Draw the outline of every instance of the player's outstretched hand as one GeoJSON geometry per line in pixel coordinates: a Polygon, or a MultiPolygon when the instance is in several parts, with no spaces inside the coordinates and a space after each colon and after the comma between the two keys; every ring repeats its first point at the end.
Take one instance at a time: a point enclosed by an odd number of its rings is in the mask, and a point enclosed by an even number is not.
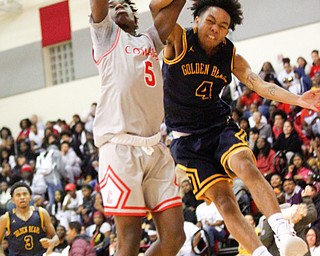
{"type": "Polygon", "coordinates": [[[319,112],[320,110],[320,89],[315,89],[317,90],[309,90],[299,97],[298,101],[298,105],[302,107],[303,108],[310,109],[314,111],[319,112]]]}

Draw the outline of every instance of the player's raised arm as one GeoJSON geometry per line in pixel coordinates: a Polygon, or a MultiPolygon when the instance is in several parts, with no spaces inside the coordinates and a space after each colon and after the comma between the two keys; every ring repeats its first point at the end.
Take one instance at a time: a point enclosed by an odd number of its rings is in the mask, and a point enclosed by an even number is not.
{"type": "MultiPolygon", "coordinates": [[[[109,9],[109,1],[107,0],[90,0],[91,12],[92,17],[95,23],[98,23],[102,21],[107,16],[109,9]]],[[[111,0],[110,2],[112,2],[111,0]]]]}
{"type": "Polygon", "coordinates": [[[186,1],[187,0],[152,0],[149,5],[150,10],[154,21],[154,24],[157,30],[162,41],[165,42],[168,37],[173,29],[176,23],[180,13],[186,1]]]}
{"type": "Polygon", "coordinates": [[[320,90],[307,91],[302,95],[297,95],[292,93],[273,83],[266,82],[253,72],[247,62],[243,57],[239,55],[235,55],[234,60],[234,67],[232,71],[237,78],[250,89],[254,91],[264,98],[281,102],[302,107],[303,108],[311,109],[315,111],[320,111],[320,90]]]}

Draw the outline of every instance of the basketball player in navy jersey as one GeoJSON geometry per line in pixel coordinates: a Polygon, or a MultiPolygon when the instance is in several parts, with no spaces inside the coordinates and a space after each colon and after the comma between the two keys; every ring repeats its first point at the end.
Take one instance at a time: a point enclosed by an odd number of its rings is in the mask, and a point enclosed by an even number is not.
{"type": "Polygon", "coordinates": [[[161,138],[160,127],[164,116],[163,99],[163,81],[158,56],[166,39],[174,27],[185,0],[151,0],[150,9],[154,18],[154,24],[140,35],[136,35],[137,24],[136,9],[132,1],[128,0],[91,0],[91,36],[93,44],[93,57],[99,71],[101,79],[101,93],[97,106],[93,129],[95,143],[99,150],[99,181],[105,213],[114,216],[117,232],[118,246],[116,255],[121,256],[136,256],[139,252],[141,233],[141,218],[145,216],[147,211],[151,212],[156,225],[159,238],[147,251],[145,255],[156,255],[175,256],[183,244],[185,239],[183,227],[182,202],[178,192],[179,187],[175,180],[174,163],[169,150],[160,142],[161,138]]]}
{"type": "MultiPolygon", "coordinates": [[[[30,188],[26,183],[18,182],[11,187],[11,192],[12,202],[16,205],[13,209],[0,217],[0,242],[6,235],[9,245],[9,256],[41,256],[45,253],[49,254],[55,246],[59,243],[59,239],[51,222],[50,217],[47,211],[41,207],[37,208],[33,206],[30,206],[32,192],[30,188]]],[[[4,256],[0,249],[0,255],[4,256]]]]}
{"type": "Polygon", "coordinates": [[[171,150],[177,164],[177,172],[185,171],[193,185],[193,190],[197,199],[207,198],[213,201],[223,217],[229,231],[253,256],[262,255],[271,255],[261,243],[240,212],[237,202],[231,188],[232,180],[236,176],[242,179],[250,191],[258,207],[267,218],[277,238],[278,247],[282,256],[304,255],[307,251],[307,246],[304,241],[291,232],[281,213],[273,191],[270,186],[260,173],[255,164],[255,159],[247,144],[245,132],[239,128],[231,118],[230,107],[218,96],[223,87],[231,82],[232,73],[245,85],[265,98],[311,109],[315,111],[320,111],[320,98],[319,91],[309,91],[302,95],[295,95],[281,88],[275,84],[265,82],[252,72],[250,66],[244,58],[236,53],[233,43],[226,38],[229,29],[234,30],[236,25],[241,24],[242,20],[241,6],[238,0],[194,0],[193,11],[195,26],[189,29],[184,29],[177,24],[168,39],[164,52],[164,64],[163,68],[164,86],[165,121],[168,128],[172,130],[174,139],[171,145],[171,150]]]}

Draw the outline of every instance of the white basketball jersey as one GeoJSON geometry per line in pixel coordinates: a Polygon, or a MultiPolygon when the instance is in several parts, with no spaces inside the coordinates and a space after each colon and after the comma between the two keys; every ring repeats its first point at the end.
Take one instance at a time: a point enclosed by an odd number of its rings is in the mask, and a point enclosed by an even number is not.
{"type": "Polygon", "coordinates": [[[91,22],[91,35],[93,43],[93,57],[98,68],[101,79],[101,92],[96,111],[93,128],[95,143],[98,147],[107,142],[113,135],[124,133],[146,137],[152,136],[159,132],[159,128],[164,116],[163,99],[163,83],[160,66],[158,59],[158,55],[163,46],[155,27],[153,26],[144,33],[138,36],[133,36],[125,32],[121,29],[107,16],[105,20],[97,24],[91,22]]]}

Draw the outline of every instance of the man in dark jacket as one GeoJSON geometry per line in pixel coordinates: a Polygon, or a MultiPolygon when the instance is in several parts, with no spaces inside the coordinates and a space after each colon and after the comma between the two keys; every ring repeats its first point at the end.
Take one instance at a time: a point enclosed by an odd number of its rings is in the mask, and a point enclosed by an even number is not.
{"type": "Polygon", "coordinates": [[[75,221],[74,222],[70,222],[69,225],[67,233],[67,240],[70,245],[69,256],[96,256],[96,253],[94,247],[90,242],[90,238],[87,235],[81,234],[81,225],[79,222],[75,221]]]}

